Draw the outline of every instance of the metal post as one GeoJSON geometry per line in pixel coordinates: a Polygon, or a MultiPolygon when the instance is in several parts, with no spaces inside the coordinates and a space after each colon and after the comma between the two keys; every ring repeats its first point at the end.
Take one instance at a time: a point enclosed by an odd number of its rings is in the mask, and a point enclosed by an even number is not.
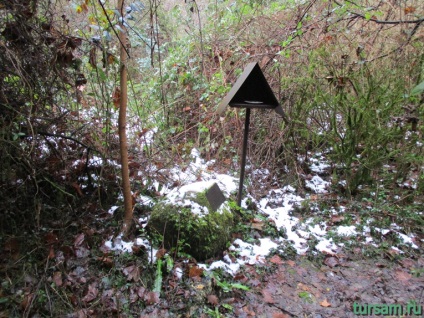
{"type": "Polygon", "coordinates": [[[238,196],[237,203],[240,208],[241,206],[242,195],[243,189],[243,183],[244,179],[245,169],[247,150],[248,136],[249,132],[250,118],[250,108],[246,108],[246,115],[245,120],[244,135],[242,152],[241,165],[238,196]]]}

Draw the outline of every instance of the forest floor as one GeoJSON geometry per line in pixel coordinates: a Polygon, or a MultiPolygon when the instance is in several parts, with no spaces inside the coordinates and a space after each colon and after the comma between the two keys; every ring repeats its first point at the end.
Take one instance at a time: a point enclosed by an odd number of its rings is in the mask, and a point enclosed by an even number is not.
{"type": "MultiPolygon", "coordinates": [[[[262,317],[278,318],[287,317],[353,317],[374,315],[416,317],[423,317],[424,291],[424,266],[422,229],[413,226],[412,218],[422,218],[422,213],[406,209],[397,213],[404,216],[402,225],[386,220],[394,214],[387,205],[373,194],[374,199],[360,201],[339,199],[335,201],[329,189],[329,177],[322,159],[311,163],[311,171],[315,175],[305,177],[305,187],[309,193],[298,195],[291,186],[267,188],[256,201],[250,193],[241,205],[251,213],[250,221],[236,228],[231,247],[221,256],[201,264],[189,256],[153,248],[142,229],[148,219],[148,212],[141,209],[134,212],[138,230],[126,241],[120,236],[120,216],[116,207],[106,210],[92,204],[82,217],[69,221],[53,220],[48,228],[7,238],[2,243],[0,266],[2,281],[0,289],[0,317],[262,317]],[[378,209],[385,210],[382,215],[377,214],[378,209]]],[[[213,173],[214,168],[194,152],[191,164],[183,169],[169,170],[170,175],[179,176],[178,185],[216,177],[222,188],[235,188],[236,179],[232,176],[213,173]]],[[[270,177],[264,169],[251,171],[251,177],[264,180],[270,177]]],[[[152,204],[146,196],[140,196],[137,201],[152,204]]],[[[171,191],[172,176],[167,190],[163,187],[161,191],[171,191]]]]}

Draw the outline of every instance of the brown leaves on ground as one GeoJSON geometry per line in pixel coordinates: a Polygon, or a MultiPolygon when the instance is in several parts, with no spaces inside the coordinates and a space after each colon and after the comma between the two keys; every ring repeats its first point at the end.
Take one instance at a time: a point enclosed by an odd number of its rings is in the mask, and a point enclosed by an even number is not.
{"type": "Polygon", "coordinates": [[[82,301],[88,303],[96,299],[99,293],[99,291],[97,287],[97,282],[94,282],[88,286],[88,289],[86,294],[82,299],[82,301]]]}
{"type": "Polygon", "coordinates": [[[57,287],[61,287],[63,285],[62,274],[60,271],[55,271],[57,272],[54,272],[52,279],[55,284],[57,287]]]}
{"type": "Polygon", "coordinates": [[[135,282],[139,280],[140,278],[140,268],[136,265],[133,265],[126,267],[122,270],[124,274],[127,278],[127,281],[133,281],[135,282]]]}
{"type": "Polygon", "coordinates": [[[208,303],[214,306],[218,306],[219,302],[219,300],[217,296],[212,294],[207,296],[208,303]]]}
{"type": "Polygon", "coordinates": [[[196,278],[196,277],[200,278],[202,275],[204,271],[203,269],[197,266],[192,266],[191,268],[190,266],[189,273],[189,277],[192,278],[196,278]]]}
{"type": "Polygon", "coordinates": [[[283,260],[277,255],[275,255],[271,257],[269,261],[274,264],[280,265],[283,264],[283,260]]]}
{"type": "Polygon", "coordinates": [[[409,273],[401,269],[399,269],[395,271],[395,276],[396,280],[401,281],[399,282],[405,283],[409,281],[412,277],[413,276],[409,273]]]}
{"type": "Polygon", "coordinates": [[[339,261],[336,257],[330,256],[331,257],[326,257],[324,261],[324,264],[331,268],[335,267],[335,266],[339,265],[339,261]]]}
{"type": "Polygon", "coordinates": [[[270,290],[263,289],[262,291],[263,299],[265,303],[273,304],[275,302],[273,298],[272,293],[270,290]]]}
{"type": "Polygon", "coordinates": [[[152,305],[158,303],[159,303],[160,299],[159,297],[159,293],[151,291],[145,295],[144,299],[147,305],[152,305]]]}

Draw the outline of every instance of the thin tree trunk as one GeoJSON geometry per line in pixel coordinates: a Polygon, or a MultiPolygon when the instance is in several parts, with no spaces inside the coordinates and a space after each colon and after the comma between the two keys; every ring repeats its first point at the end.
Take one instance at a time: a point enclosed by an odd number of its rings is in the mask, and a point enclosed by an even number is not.
{"type": "MultiPolygon", "coordinates": [[[[132,225],[133,217],[133,209],[129,175],[128,154],[128,148],[126,130],[127,98],[127,65],[128,53],[126,49],[127,43],[127,38],[125,33],[121,31],[125,29],[121,19],[120,25],[121,29],[119,32],[120,46],[120,92],[121,90],[118,125],[120,148],[122,176],[122,188],[124,200],[124,214],[123,227],[122,231],[124,236],[128,235],[132,225]]],[[[118,0],[118,9],[123,17],[124,0],[118,0]]]]}

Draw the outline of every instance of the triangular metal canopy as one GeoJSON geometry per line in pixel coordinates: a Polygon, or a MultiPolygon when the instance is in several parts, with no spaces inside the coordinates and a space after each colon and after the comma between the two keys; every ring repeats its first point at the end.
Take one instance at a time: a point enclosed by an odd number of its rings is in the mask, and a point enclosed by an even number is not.
{"type": "Polygon", "coordinates": [[[230,91],[221,102],[218,107],[217,112],[218,114],[222,114],[228,105],[231,107],[244,108],[272,109],[282,116],[284,115],[283,109],[276,98],[257,62],[255,62],[247,65],[243,72],[238,79],[230,91]]]}

